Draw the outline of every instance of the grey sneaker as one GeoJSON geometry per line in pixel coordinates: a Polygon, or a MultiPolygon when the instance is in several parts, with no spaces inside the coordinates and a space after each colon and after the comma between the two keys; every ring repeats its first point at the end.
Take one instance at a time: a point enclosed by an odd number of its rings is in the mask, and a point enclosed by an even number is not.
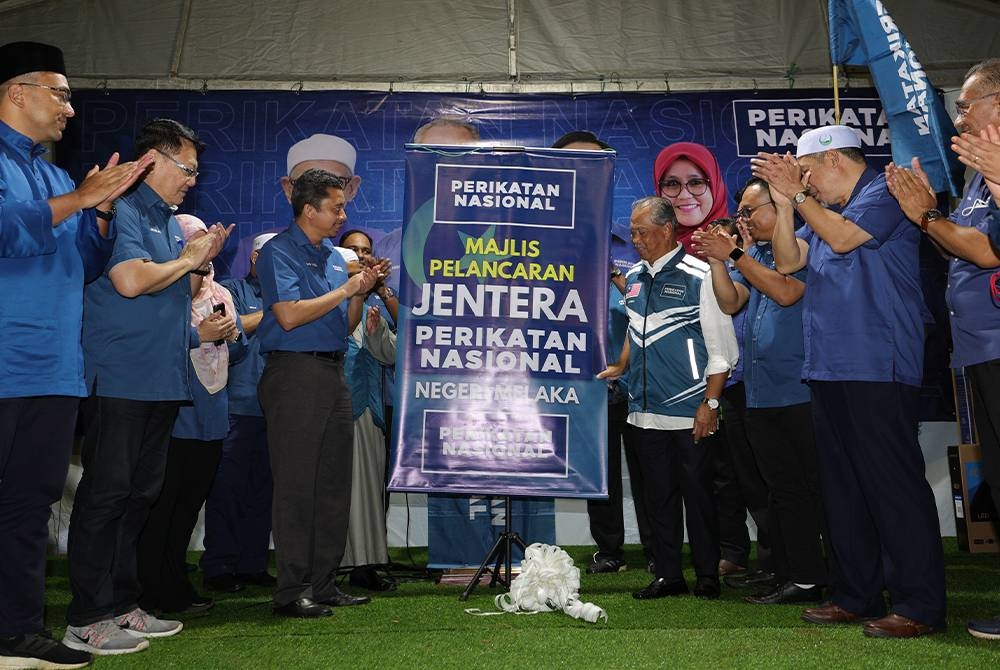
{"type": "Polygon", "coordinates": [[[115,622],[123,631],[132,636],[142,638],[165,637],[175,635],[183,629],[183,625],[180,621],[168,620],[161,620],[138,607],[133,610],[116,618],[115,622]]]}
{"type": "Polygon", "coordinates": [[[131,636],[121,629],[113,620],[109,619],[81,626],[68,626],[62,642],[65,646],[76,650],[88,652],[94,655],[118,655],[138,652],[148,648],[148,641],[131,636]]]}

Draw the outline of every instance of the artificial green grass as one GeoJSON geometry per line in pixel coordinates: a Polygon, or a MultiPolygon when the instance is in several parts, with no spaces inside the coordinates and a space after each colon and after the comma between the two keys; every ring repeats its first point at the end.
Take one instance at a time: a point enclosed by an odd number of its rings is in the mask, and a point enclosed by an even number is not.
{"type": "MultiPolygon", "coordinates": [[[[967,619],[1000,615],[1000,559],[995,555],[970,555],[957,551],[954,539],[945,539],[948,588],[948,632],[916,640],[882,640],[863,637],[860,626],[823,627],[799,621],[800,605],[758,606],[741,602],[745,593],[724,587],[721,600],[703,601],[687,596],[640,602],[630,595],[650,581],[640,549],[629,546],[626,558],[634,568],[619,574],[582,575],[582,599],[598,604],[609,613],[608,623],[587,624],[560,613],[474,617],[463,611],[470,606],[494,612],[493,596],[504,591],[479,585],[465,604],[457,599],[465,586],[441,586],[428,581],[403,582],[397,592],[376,596],[370,605],[335,609],[333,616],[319,620],[278,619],[271,614],[267,589],[250,588],[236,594],[218,596],[216,607],[205,615],[185,619],[185,630],[175,637],[151,640],[148,651],[120,657],[101,657],[95,661],[100,668],[401,668],[610,668],[986,668],[1000,665],[1000,643],[974,639],[964,630],[967,619]]],[[[65,558],[52,558],[47,591],[47,623],[60,637],[69,594],[65,558]]],[[[589,561],[591,547],[568,547],[582,572],[589,561]]],[[[392,559],[406,561],[410,557],[396,549],[392,559]]],[[[427,552],[415,550],[409,555],[424,561],[427,552]]]]}

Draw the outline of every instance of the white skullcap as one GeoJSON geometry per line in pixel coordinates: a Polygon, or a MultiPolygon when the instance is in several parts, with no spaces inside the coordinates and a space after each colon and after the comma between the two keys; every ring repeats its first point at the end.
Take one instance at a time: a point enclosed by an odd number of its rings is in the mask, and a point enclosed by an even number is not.
{"type": "Polygon", "coordinates": [[[336,246],[334,247],[341,255],[347,263],[358,262],[359,260],[359,256],[354,250],[342,247],[336,246]]]}
{"type": "Polygon", "coordinates": [[[861,148],[860,138],[855,130],[845,125],[831,125],[807,131],[800,136],[797,146],[796,158],[829,150],[844,148],[861,148]]]}
{"type": "Polygon", "coordinates": [[[253,240],[252,247],[252,252],[257,252],[271,239],[277,235],[277,233],[267,233],[256,236],[253,240]]]}
{"type": "Polygon", "coordinates": [[[325,134],[316,134],[298,142],[289,149],[287,155],[287,175],[291,175],[294,167],[303,162],[311,160],[330,160],[339,162],[347,166],[353,177],[355,170],[357,152],[354,147],[347,141],[337,136],[325,134]]]}

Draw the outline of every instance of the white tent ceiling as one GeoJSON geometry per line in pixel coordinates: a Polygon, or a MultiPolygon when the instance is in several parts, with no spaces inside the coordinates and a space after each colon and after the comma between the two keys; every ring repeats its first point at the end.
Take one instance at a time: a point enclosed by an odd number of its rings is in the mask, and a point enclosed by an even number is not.
{"type": "MultiPolygon", "coordinates": [[[[0,42],[28,39],[55,43],[64,49],[74,85],[143,88],[338,88],[496,92],[631,90],[810,87],[831,85],[831,65],[827,48],[825,0],[358,0],[268,0],[0,0],[0,42]]],[[[996,0],[886,0],[887,8],[917,52],[934,85],[954,89],[971,63],[999,53],[1000,5],[996,0]]],[[[853,71],[852,83],[868,83],[865,69],[853,71]]]]}

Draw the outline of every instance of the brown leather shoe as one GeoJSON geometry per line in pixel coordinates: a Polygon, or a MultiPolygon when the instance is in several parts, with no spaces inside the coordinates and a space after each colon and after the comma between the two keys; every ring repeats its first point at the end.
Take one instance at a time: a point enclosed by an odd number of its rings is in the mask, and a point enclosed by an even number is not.
{"type": "Polygon", "coordinates": [[[746,571],[746,567],[737,564],[727,559],[720,559],[718,566],[718,574],[720,577],[732,574],[742,573],[746,571]]]}
{"type": "Polygon", "coordinates": [[[873,621],[876,617],[864,617],[845,610],[831,602],[828,602],[818,607],[804,609],[801,615],[802,620],[807,622],[825,625],[850,624],[869,621],[873,621]]]}
{"type": "Polygon", "coordinates": [[[910,638],[938,633],[943,631],[945,627],[936,627],[923,624],[909,618],[893,613],[879,619],[865,623],[863,632],[866,636],[886,638],[910,638]]]}

